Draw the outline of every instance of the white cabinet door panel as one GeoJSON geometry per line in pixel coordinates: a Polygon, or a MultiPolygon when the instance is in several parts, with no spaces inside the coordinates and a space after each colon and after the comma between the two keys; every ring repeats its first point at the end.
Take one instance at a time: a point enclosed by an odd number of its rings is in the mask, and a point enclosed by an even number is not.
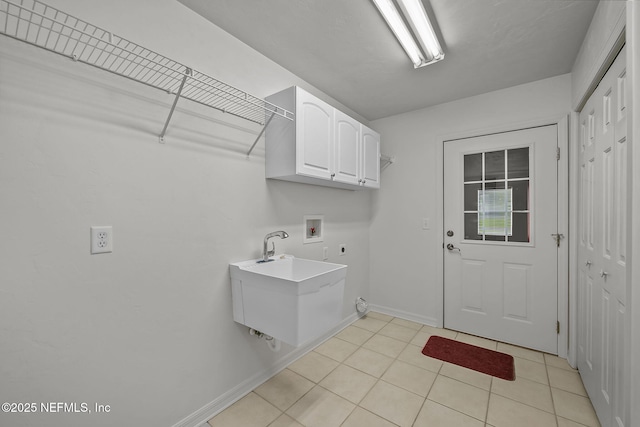
{"type": "Polygon", "coordinates": [[[360,151],[361,127],[360,123],[338,110],[335,110],[334,166],[333,171],[335,181],[343,182],[358,185],[360,165],[359,158],[360,151]]]}
{"type": "Polygon", "coordinates": [[[299,143],[297,149],[297,173],[304,175],[326,179],[330,179],[331,171],[331,160],[332,156],[331,149],[333,145],[333,107],[314,97],[306,92],[298,90],[296,94],[297,98],[296,119],[296,138],[299,143]]]}
{"type": "Polygon", "coordinates": [[[361,179],[362,177],[364,187],[379,188],[380,186],[380,135],[374,131],[363,125],[362,126],[362,166],[361,179]]]}

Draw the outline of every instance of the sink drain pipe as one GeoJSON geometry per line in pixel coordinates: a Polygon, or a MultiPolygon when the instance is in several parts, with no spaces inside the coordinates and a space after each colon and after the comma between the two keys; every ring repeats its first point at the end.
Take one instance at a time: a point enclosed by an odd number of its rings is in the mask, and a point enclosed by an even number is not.
{"type": "Polygon", "coordinates": [[[272,351],[276,352],[281,349],[281,341],[274,338],[264,333],[253,328],[249,328],[249,334],[256,337],[265,339],[267,345],[272,351]]]}

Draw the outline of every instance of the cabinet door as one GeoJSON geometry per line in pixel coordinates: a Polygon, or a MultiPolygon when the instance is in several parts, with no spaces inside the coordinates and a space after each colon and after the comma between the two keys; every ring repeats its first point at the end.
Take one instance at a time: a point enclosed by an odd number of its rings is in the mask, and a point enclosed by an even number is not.
{"type": "Polygon", "coordinates": [[[363,125],[362,126],[362,134],[361,157],[362,161],[361,174],[362,184],[367,187],[376,188],[380,188],[380,135],[371,129],[363,125]]]}
{"type": "Polygon", "coordinates": [[[338,110],[334,110],[335,118],[334,162],[333,172],[335,181],[358,185],[360,173],[360,152],[361,126],[359,122],[338,110]]]}
{"type": "Polygon", "coordinates": [[[326,179],[331,179],[331,165],[333,142],[333,107],[318,99],[306,92],[297,88],[296,94],[297,98],[296,107],[296,170],[298,174],[326,179]]]}

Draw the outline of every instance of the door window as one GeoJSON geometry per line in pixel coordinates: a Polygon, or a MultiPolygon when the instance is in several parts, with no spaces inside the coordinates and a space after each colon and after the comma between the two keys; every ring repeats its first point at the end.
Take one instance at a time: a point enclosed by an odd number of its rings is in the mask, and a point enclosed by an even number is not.
{"type": "Polygon", "coordinates": [[[529,147],[468,154],[464,155],[464,240],[471,240],[526,243],[530,242],[530,159],[529,147]]]}

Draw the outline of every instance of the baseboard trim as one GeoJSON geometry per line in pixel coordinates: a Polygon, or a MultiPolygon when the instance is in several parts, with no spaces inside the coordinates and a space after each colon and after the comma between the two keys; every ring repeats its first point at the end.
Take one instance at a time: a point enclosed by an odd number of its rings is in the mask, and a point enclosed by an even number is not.
{"type": "Polygon", "coordinates": [[[183,419],[171,427],[196,427],[203,426],[210,419],[249,393],[257,387],[284,369],[289,365],[309,352],[357,320],[358,318],[357,313],[352,313],[339,324],[320,337],[302,346],[296,348],[278,360],[270,367],[249,378],[183,419]]]}
{"type": "Polygon", "coordinates": [[[431,317],[423,316],[408,312],[387,307],[374,304],[369,305],[371,311],[373,311],[392,316],[420,323],[426,325],[434,327],[438,327],[438,319],[431,317]]]}

